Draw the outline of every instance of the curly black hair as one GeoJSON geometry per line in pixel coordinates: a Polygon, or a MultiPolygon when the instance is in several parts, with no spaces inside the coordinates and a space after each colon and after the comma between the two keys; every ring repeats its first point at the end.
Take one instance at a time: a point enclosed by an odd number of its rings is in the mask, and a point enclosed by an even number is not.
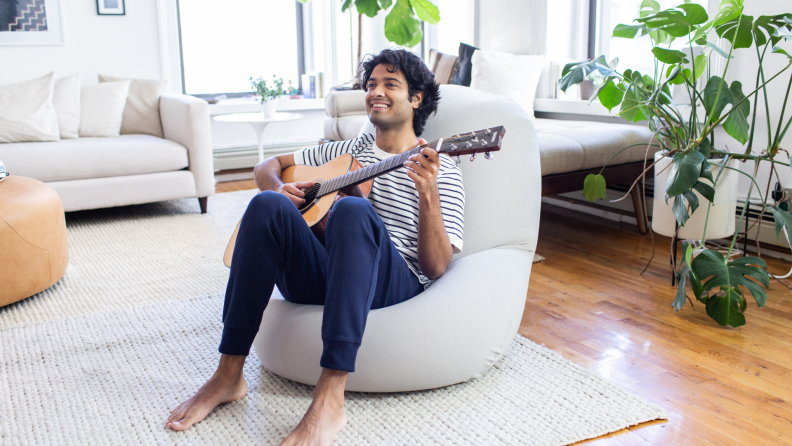
{"type": "Polygon", "coordinates": [[[409,97],[413,98],[419,91],[423,91],[424,97],[419,107],[413,113],[413,128],[416,136],[421,136],[424,126],[429,116],[436,112],[440,99],[439,85],[435,81],[434,75],[418,56],[413,53],[403,49],[385,49],[376,55],[367,55],[365,60],[359,65],[358,78],[364,90],[375,67],[384,63],[393,67],[387,71],[394,73],[401,70],[407,80],[409,97]]]}

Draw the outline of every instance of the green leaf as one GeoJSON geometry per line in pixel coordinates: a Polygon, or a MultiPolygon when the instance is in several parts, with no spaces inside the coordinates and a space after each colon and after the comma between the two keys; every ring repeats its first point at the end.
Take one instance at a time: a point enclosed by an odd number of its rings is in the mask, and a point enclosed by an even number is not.
{"type": "Polygon", "coordinates": [[[733,106],[736,106],[730,113],[724,122],[723,127],[726,132],[742,144],[747,142],[749,135],[750,126],[748,122],[748,116],[750,113],[750,100],[746,100],[741,103],[739,102],[746,98],[742,91],[742,87],[740,81],[734,81],[731,86],[731,102],[733,106]]]}
{"type": "Polygon", "coordinates": [[[753,16],[741,15],[715,27],[719,37],[723,38],[731,42],[734,48],[750,48],[753,43],[753,16]]]}
{"type": "Polygon", "coordinates": [[[735,19],[741,15],[744,9],[744,0],[722,0],[718,12],[712,21],[714,26],[719,26],[731,20],[735,19]]]}
{"type": "Polygon", "coordinates": [[[691,189],[698,180],[699,175],[701,171],[701,165],[705,160],[704,155],[700,152],[696,151],[692,151],[686,154],[678,153],[674,154],[674,161],[666,181],[665,192],[670,196],[675,197],[691,189]]]}
{"type": "Polygon", "coordinates": [[[610,67],[606,61],[604,56],[599,56],[598,58],[591,60],[566,64],[562,72],[562,77],[559,84],[560,89],[565,92],[567,88],[581,82],[592,72],[597,71],[605,77],[616,77],[617,75],[610,67]]]}
{"type": "MultiPolygon", "coordinates": [[[[710,202],[714,202],[715,191],[714,188],[700,181],[698,181],[693,187],[693,189],[703,196],[706,199],[710,202]]],[[[705,164],[709,163],[702,163],[702,167],[705,164]]]]}
{"type": "Polygon", "coordinates": [[[792,32],[790,28],[784,27],[785,28],[780,28],[775,31],[773,35],[778,38],[781,39],[788,40],[792,39],[792,32]]]}
{"type": "Polygon", "coordinates": [[[665,49],[660,47],[655,47],[651,50],[654,54],[656,59],[664,63],[674,65],[681,63],[685,58],[685,53],[680,51],[676,50],[665,49]]]}
{"type": "Polygon", "coordinates": [[[753,25],[753,29],[754,39],[757,46],[764,46],[769,40],[774,47],[780,39],[774,32],[779,28],[786,26],[787,23],[784,19],[792,20],[792,14],[787,13],[774,16],[761,16],[757,18],[753,25]]]}
{"type": "Polygon", "coordinates": [[[723,50],[719,47],[711,42],[706,42],[706,47],[710,48],[714,51],[720,55],[725,58],[729,58],[729,57],[728,53],[723,50]]]}
{"type": "Polygon", "coordinates": [[[685,197],[682,193],[678,196],[674,197],[674,201],[672,206],[672,210],[679,225],[684,226],[687,221],[690,217],[685,200],[685,197]]]}
{"type": "MultiPolygon", "coordinates": [[[[709,159],[711,152],[711,146],[710,141],[706,138],[704,138],[701,143],[696,148],[703,154],[706,159],[709,159]]],[[[710,172],[709,163],[702,163],[702,172],[707,171],[705,172],[710,172]]],[[[710,180],[714,182],[712,179],[710,173],[710,180]]],[[[704,175],[699,175],[702,176],[704,175]]]]}
{"type": "Polygon", "coordinates": [[[344,2],[341,9],[342,12],[346,12],[351,6],[352,2],[352,0],[344,0],[344,2]]]}
{"type": "Polygon", "coordinates": [[[706,303],[707,295],[702,296],[703,291],[703,287],[701,283],[698,279],[694,274],[692,270],[689,270],[688,276],[688,280],[690,284],[696,298],[698,300],[706,303]]]}
{"type": "Polygon", "coordinates": [[[607,108],[609,112],[621,103],[625,93],[624,90],[620,89],[613,81],[609,81],[601,88],[597,96],[603,106],[607,108]]]}
{"type": "Polygon", "coordinates": [[[642,24],[636,25],[632,25],[618,24],[613,31],[613,37],[626,38],[631,39],[635,38],[638,33],[642,36],[646,35],[648,32],[646,25],[642,24]]]}
{"type": "Polygon", "coordinates": [[[695,79],[697,79],[703,75],[706,69],[708,59],[705,54],[701,54],[695,58],[694,63],[695,79]]]}
{"type": "Polygon", "coordinates": [[[397,0],[395,5],[389,14],[385,17],[385,35],[388,40],[399,45],[410,47],[414,46],[422,39],[422,33],[420,27],[420,22],[414,16],[412,8],[410,7],[409,0],[397,0]]]}
{"type": "MultiPolygon", "coordinates": [[[[372,18],[376,16],[380,9],[380,6],[377,0],[355,0],[355,5],[358,12],[372,18]]],[[[343,12],[343,6],[342,9],[343,12]]]]}
{"type": "Polygon", "coordinates": [[[689,271],[689,267],[685,264],[681,269],[677,276],[678,285],[677,286],[677,291],[675,299],[672,305],[673,305],[675,311],[679,311],[685,304],[687,299],[685,292],[686,279],[688,275],[689,271]]]}
{"type": "Polygon", "coordinates": [[[588,174],[584,181],[583,194],[588,201],[595,202],[599,198],[605,199],[606,195],[606,182],[603,176],[598,174],[588,174]]]}
{"type": "Polygon", "coordinates": [[[791,60],[792,60],[792,55],[780,47],[774,47],[772,52],[775,53],[784,55],[791,60]]]}
{"type": "Polygon", "coordinates": [[[782,228],[786,229],[789,240],[792,241],[792,215],[789,213],[777,207],[774,206],[769,208],[772,210],[775,223],[775,227],[777,238],[779,238],[780,232],[782,228]]]}
{"type": "Polygon", "coordinates": [[[690,214],[692,215],[697,210],[699,206],[699,202],[698,197],[693,191],[689,190],[684,192],[683,191],[683,195],[690,206],[690,214]]]}
{"type": "Polygon", "coordinates": [[[674,37],[681,37],[686,36],[696,29],[698,25],[706,22],[708,17],[705,9],[701,6],[697,4],[683,4],[673,9],[669,9],[662,11],[636,19],[635,21],[645,24],[649,29],[662,31],[674,37]]]}
{"type": "Polygon", "coordinates": [[[431,24],[437,24],[440,19],[440,14],[438,8],[433,4],[427,0],[410,0],[410,3],[419,19],[431,24]]]}
{"type": "Polygon", "coordinates": [[[385,10],[389,9],[392,5],[392,0],[378,0],[379,5],[381,10],[385,10]]]}
{"type": "Polygon", "coordinates": [[[699,177],[707,179],[714,184],[714,181],[713,176],[711,172],[709,162],[705,161],[702,165],[701,171],[699,177]]]}
{"type": "Polygon", "coordinates": [[[717,120],[725,107],[732,102],[731,92],[726,82],[724,82],[719,95],[718,94],[718,90],[721,83],[721,78],[717,76],[713,76],[708,81],[704,89],[703,100],[705,109],[708,114],[712,113],[712,121],[717,120]],[[717,105],[713,110],[713,106],[715,103],[716,95],[718,99],[717,105]]]}
{"type": "MultiPolygon", "coordinates": [[[[750,256],[740,258],[728,263],[720,252],[713,250],[704,250],[692,261],[691,268],[703,283],[703,291],[709,291],[719,286],[721,292],[709,298],[707,305],[710,316],[722,325],[738,326],[734,322],[739,322],[740,317],[733,316],[731,310],[740,310],[742,295],[738,287],[742,287],[750,292],[759,307],[763,306],[766,301],[766,292],[760,285],[767,289],[769,288],[769,274],[766,268],[766,264],[763,260],[750,256]],[[748,278],[757,279],[758,283],[748,278]],[[739,297],[734,297],[735,291],[739,297]],[[726,307],[727,302],[731,308],[726,307]],[[713,306],[711,311],[709,305],[713,306]],[[724,302],[724,297],[728,299],[724,302]]],[[[744,324],[744,317],[742,321],[739,325],[744,324]]]]}
{"type": "Polygon", "coordinates": [[[642,101],[640,94],[636,87],[630,86],[625,93],[620,110],[619,115],[626,120],[632,122],[637,122],[649,119],[647,118],[648,114],[645,107],[641,106],[640,101],[642,101]]]}

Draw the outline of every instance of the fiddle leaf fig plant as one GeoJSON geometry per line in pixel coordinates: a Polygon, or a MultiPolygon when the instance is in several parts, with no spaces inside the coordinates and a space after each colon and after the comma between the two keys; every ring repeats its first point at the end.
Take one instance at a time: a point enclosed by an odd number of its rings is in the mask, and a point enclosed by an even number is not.
{"type": "MultiPolygon", "coordinates": [[[[422,39],[421,21],[432,24],[437,24],[440,19],[440,12],[436,5],[427,0],[395,0],[395,5],[393,0],[344,0],[341,10],[345,12],[354,5],[358,12],[371,18],[375,17],[380,11],[391,10],[386,17],[384,29],[385,35],[389,41],[401,46],[412,47],[418,44],[422,39]]],[[[304,4],[311,0],[296,0],[304,4]]]]}
{"type": "MultiPolygon", "coordinates": [[[[719,324],[737,327],[745,324],[746,296],[750,295],[760,308],[765,304],[770,275],[765,262],[756,256],[730,260],[738,235],[735,231],[725,254],[705,247],[707,225],[710,220],[709,210],[715,201],[718,180],[727,168],[750,178],[751,184],[745,203],[749,203],[753,194],[759,194],[763,214],[769,210],[774,215],[777,235],[784,229],[792,239],[792,216],[779,205],[768,204],[756,181],[760,163],[771,163],[771,172],[767,187],[778,164],[789,168],[789,154],[780,145],[792,123],[792,117],[786,116],[786,108],[792,86],[792,56],[782,44],[792,41],[792,13],[755,17],[743,14],[745,0],[722,0],[717,14],[711,20],[703,6],[687,2],[663,11],[656,0],[643,0],[636,19],[630,24],[618,24],[613,31],[613,37],[632,39],[648,36],[654,60],[653,68],[646,73],[618,65],[618,59],[607,62],[604,56],[565,65],[559,85],[563,91],[597,72],[605,79],[595,96],[609,111],[618,108],[618,115],[630,122],[646,121],[654,136],[649,145],[660,149],[662,158],[671,159],[664,189],[666,203],[673,199],[671,207],[678,228],[684,226],[695,212],[706,212],[702,241],[693,246],[683,242],[684,259],[674,271],[678,286],[673,306],[678,311],[689,300],[686,289],[688,285],[696,299],[705,305],[707,314],[719,324]],[[760,63],[755,82],[752,86],[725,80],[736,49],[752,49],[760,63]],[[779,116],[770,116],[769,108],[759,109],[757,96],[762,95],[767,105],[767,85],[779,78],[787,80],[786,97],[779,116]],[[714,131],[718,128],[745,146],[743,151],[729,151],[720,140],[716,144],[714,131]],[[730,160],[752,160],[757,164],[753,176],[730,166],[730,160]],[[765,57],[785,58],[786,65],[775,73],[765,72],[765,57]],[[680,86],[690,105],[683,110],[673,101],[672,86],[680,86]],[[754,147],[756,133],[766,131],[767,143],[765,147],[754,147]],[[685,52],[671,46],[677,39],[682,39],[685,52]],[[755,125],[760,113],[767,125],[755,125]],[[718,174],[714,179],[710,166],[718,168],[718,174]]],[[[598,174],[591,174],[584,181],[584,196],[591,201],[605,197],[606,181],[602,174],[609,161],[598,174]]],[[[745,204],[737,227],[741,227],[748,208],[745,204]]],[[[645,170],[632,187],[657,163],[659,158],[645,170]]],[[[612,158],[635,144],[616,152],[612,158]]]]}

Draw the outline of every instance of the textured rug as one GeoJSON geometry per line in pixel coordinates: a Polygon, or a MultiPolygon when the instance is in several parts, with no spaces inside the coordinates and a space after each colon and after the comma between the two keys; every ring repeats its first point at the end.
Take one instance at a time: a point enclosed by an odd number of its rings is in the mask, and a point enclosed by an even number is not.
{"type": "MultiPolygon", "coordinates": [[[[218,360],[222,297],[228,273],[221,260],[227,238],[253,192],[220,194],[210,200],[210,214],[199,216],[193,200],[69,214],[67,218],[70,242],[71,262],[63,280],[46,292],[0,310],[0,445],[90,444],[276,444],[295,427],[309,405],[312,388],[271,375],[251,354],[245,368],[250,390],[244,399],[219,407],[205,421],[182,433],[166,430],[163,422],[170,409],[192,394],[211,375],[218,360]]],[[[437,390],[396,394],[348,394],[346,407],[349,423],[336,440],[339,445],[380,444],[473,444],[565,445],[665,416],[662,411],[555,353],[518,336],[506,357],[477,380],[437,390]]]]}

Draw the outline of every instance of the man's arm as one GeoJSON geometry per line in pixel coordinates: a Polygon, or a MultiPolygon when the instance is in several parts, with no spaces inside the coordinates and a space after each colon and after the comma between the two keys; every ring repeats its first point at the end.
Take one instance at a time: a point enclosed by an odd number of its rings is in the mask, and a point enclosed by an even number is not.
{"type": "MultiPolygon", "coordinates": [[[[419,265],[424,275],[430,279],[435,280],[444,274],[452,258],[453,250],[445,226],[441,210],[437,179],[440,163],[439,154],[434,149],[422,149],[422,154],[412,155],[404,165],[408,170],[408,176],[415,182],[419,197],[418,254],[419,265]]],[[[426,143],[422,139],[421,144],[426,143]]]]}
{"type": "Polygon", "coordinates": [[[283,170],[294,165],[294,155],[290,153],[273,157],[266,159],[255,166],[254,171],[254,180],[260,191],[271,190],[283,194],[288,198],[297,206],[304,203],[304,194],[301,189],[312,186],[315,182],[306,182],[284,183],[281,176],[283,170]]]}

